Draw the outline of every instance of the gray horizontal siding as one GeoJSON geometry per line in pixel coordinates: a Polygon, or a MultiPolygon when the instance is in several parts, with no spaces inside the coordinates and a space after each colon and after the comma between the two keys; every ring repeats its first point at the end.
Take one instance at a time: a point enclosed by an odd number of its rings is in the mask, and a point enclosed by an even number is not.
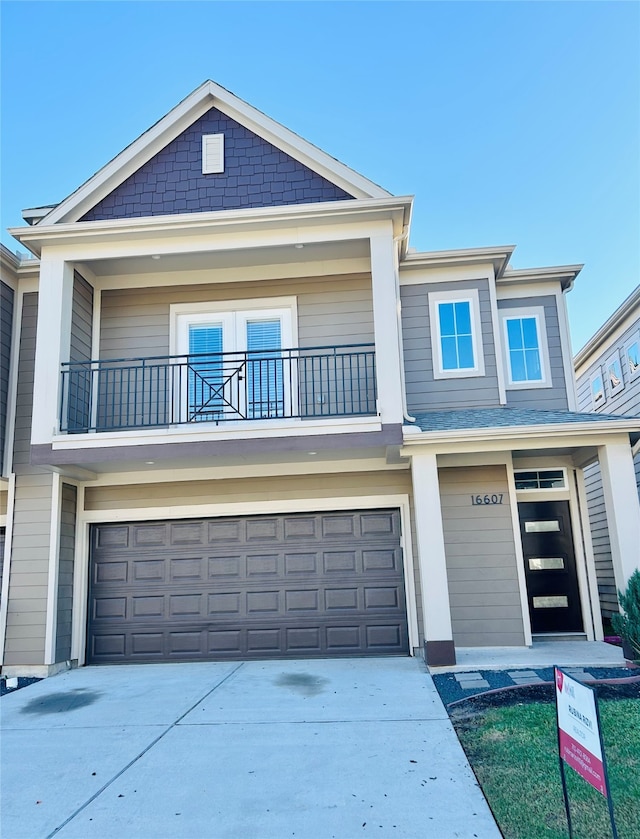
{"type": "Polygon", "coordinates": [[[42,469],[30,466],[30,448],[33,402],[34,372],[36,337],[38,310],[38,296],[36,292],[31,292],[24,295],[23,302],[19,348],[15,426],[13,452],[14,454],[13,467],[16,474],[33,474],[42,473],[42,469]]]}
{"type": "MultiPolygon", "coordinates": [[[[640,374],[632,378],[624,357],[624,349],[628,342],[638,335],[640,327],[640,317],[636,317],[617,339],[594,356],[590,364],[581,374],[577,381],[578,411],[594,411],[592,402],[590,378],[599,367],[605,382],[606,401],[599,406],[595,412],[627,416],[640,416],[640,374]],[[616,351],[619,355],[625,388],[613,395],[605,374],[605,364],[616,351]]],[[[619,611],[616,586],[612,560],[600,466],[594,463],[584,471],[588,508],[600,602],[602,614],[606,618],[619,611]]],[[[636,482],[640,499],[640,452],[634,458],[636,482]]]]}
{"type": "Polygon", "coordinates": [[[102,292],[100,358],[106,360],[124,357],[164,355],[169,354],[170,304],[212,302],[214,309],[216,302],[238,301],[238,310],[242,310],[244,300],[285,296],[297,297],[299,347],[370,342],[374,340],[371,280],[361,275],[327,279],[323,278],[291,281],[277,281],[266,285],[250,283],[203,285],[154,289],[127,289],[102,292]]]}
{"type": "Polygon", "coordinates": [[[57,596],[56,662],[65,661],[71,659],[71,641],[72,619],[75,542],[75,534],[77,499],[77,490],[75,486],[63,484],[61,492],[61,514],[59,540],[59,562],[57,596]]]}
{"type": "Polygon", "coordinates": [[[0,474],[4,474],[4,458],[6,435],[9,373],[10,369],[14,303],[14,292],[5,282],[0,282],[0,474]]]}
{"type": "Polygon", "coordinates": [[[591,375],[600,367],[604,376],[605,372],[604,368],[608,359],[617,351],[620,357],[623,379],[625,386],[623,390],[613,396],[609,384],[605,379],[605,391],[606,401],[600,405],[595,412],[629,416],[640,416],[640,374],[632,378],[627,364],[624,363],[624,350],[626,345],[640,331],[640,317],[637,317],[614,343],[594,357],[591,363],[581,374],[577,381],[578,411],[594,411],[592,404],[590,382],[591,375]]]}
{"type": "Polygon", "coordinates": [[[51,524],[52,490],[52,474],[41,473],[37,474],[18,474],[16,478],[11,567],[10,571],[5,656],[5,665],[43,665],[44,658],[49,562],[49,548],[51,524]]]}
{"type": "Polygon", "coordinates": [[[439,469],[439,476],[448,582],[454,639],[456,646],[504,646],[524,644],[524,632],[513,528],[509,501],[506,467],[449,468],[439,469]],[[503,505],[475,506],[471,504],[471,495],[495,494],[503,495],[503,505]]]}
{"type": "Polygon", "coordinates": [[[499,397],[493,324],[488,280],[477,281],[408,285],[401,287],[402,319],[405,377],[408,412],[417,411],[460,408],[495,407],[499,405],[499,397]],[[479,296],[485,375],[477,377],[442,379],[434,379],[428,292],[458,291],[462,294],[470,288],[478,290],[479,296]]]}
{"type": "Polygon", "coordinates": [[[78,272],[74,272],[73,298],[71,331],[70,356],[70,361],[86,361],[92,358],[92,329],[93,307],[93,289],[78,272]]]}
{"type": "Polygon", "coordinates": [[[544,309],[552,386],[551,388],[539,388],[507,390],[507,406],[517,408],[530,408],[544,410],[568,410],[568,403],[564,365],[556,297],[550,295],[498,300],[498,309],[541,307],[544,309]]]}

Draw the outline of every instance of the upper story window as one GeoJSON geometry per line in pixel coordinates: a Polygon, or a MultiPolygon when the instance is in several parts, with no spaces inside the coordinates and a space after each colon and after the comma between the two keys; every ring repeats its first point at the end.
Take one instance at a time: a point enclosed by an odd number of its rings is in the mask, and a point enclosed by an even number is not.
{"type": "Polygon", "coordinates": [[[618,350],[616,349],[607,359],[605,363],[607,386],[609,390],[609,395],[614,396],[623,390],[625,386],[624,378],[618,350]]]}
{"type": "Polygon", "coordinates": [[[636,333],[625,347],[625,366],[629,376],[629,380],[633,380],[638,376],[640,376],[640,338],[637,333],[636,333]]]}
{"type": "Polygon", "coordinates": [[[429,300],[434,379],[456,377],[483,376],[484,372],[478,293],[476,289],[468,289],[461,292],[434,292],[429,294],[429,300]]]}
{"type": "Polygon", "coordinates": [[[544,311],[542,307],[500,310],[503,329],[503,342],[507,380],[507,387],[511,389],[542,387],[551,387],[551,380],[544,311]]]}

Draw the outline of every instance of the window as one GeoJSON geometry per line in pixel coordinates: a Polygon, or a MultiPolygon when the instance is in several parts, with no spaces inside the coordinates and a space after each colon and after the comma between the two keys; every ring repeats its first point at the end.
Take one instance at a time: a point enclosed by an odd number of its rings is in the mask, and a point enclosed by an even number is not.
{"type": "Polygon", "coordinates": [[[609,391],[609,395],[613,396],[623,390],[625,386],[620,359],[619,352],[616,350],[606,361],[605,366],[607,387],[609,391]]]}
{"type": "Polygon", "coordinates": [[[484,376],[484,360],[481,348],[481,335],[478,290],[468,289],[461,293],[453,292],[438,292],[429,294],[429,300],[434,378],[439,379],[454,377],[484,376]]]}
{"type": "Polygon", "coordinates": [[[566,480],[566,473],[564,468],[558,469],[530,470],[519,470],[514,472],[515,486],[518,491],[546,490],[555,489],[565,489],[567,485],[566,480]]]}
{"type": "Polygon", "coordinates": [[[292,401],[296,395],[292,390],[292,361],[285,361],[283,350],[290,350],[294,344],[293,336],[295,301],[289,298],[267,301],[245,301],[253,308],[241,311],[231,309],[231,304],[172,305],[173,353],[178,356],[175,368],[178,381],[175,385],[180,404],[179,414],[182,422],[216,422],[247,419],[275,419],[292,416],[292,401]],[[289,302],[289,306],[270,308],[263,304],[289,302]]]}
{"type": "Polygon", "coordinates": [[[629,343],[625,346],[624,363],[625,367],[631,380],[640,375],[640,339],[636,334],[629,343]]]}
{"type": "Polygon", "coordinates": [[[606,402],[606,398],[604,386],[604,379],[600,368],[598,366],[590,378],[590,382],[592,405],[594,410],[598,408],[606,402]]]}
{"type": "Polygon", "coordinates": [[[224,172],[224,134],[220,134],[202,135],[202,174],[215,174],[224,172]]]}
{"type": "Polygon", "coordinates": [[[546,339],[546,327],[543,307],[501,310],[503,329],[505,367],[507,374],[507,388],[512,389],[543,387],[551,387],[551,380],[546,339]]]}

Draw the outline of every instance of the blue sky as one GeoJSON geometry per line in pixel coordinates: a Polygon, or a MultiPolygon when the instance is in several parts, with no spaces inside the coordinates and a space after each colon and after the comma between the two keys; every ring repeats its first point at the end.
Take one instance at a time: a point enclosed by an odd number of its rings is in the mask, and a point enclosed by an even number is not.
{"type": "Polygon", "coordinates": [[[578,349],[639,282],[640,256],[640,4],[633,2],[457,2],[188,2],[127,2],[42,2],[2,0],[2,241],[12,249],[20,247],[4,228],[22,225],[21,209],[60,201],[207,78],[211,78],[395,194],[415,194],[411,245],[421,250],[516,244],[514,268],[586,263],[568,300],[574,349],[578,349]]]}

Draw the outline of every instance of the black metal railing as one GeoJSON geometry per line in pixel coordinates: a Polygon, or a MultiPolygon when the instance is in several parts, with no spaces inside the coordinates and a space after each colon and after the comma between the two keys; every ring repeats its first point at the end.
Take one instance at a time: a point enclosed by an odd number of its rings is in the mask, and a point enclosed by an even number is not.
{"type": "Polygon", "coordinates": [[[364,416],[376,414],[376,384],[374,344],[352,344],[340,346],[163,356],[95,361],[66,362],[62,366],[62,393],[60,411],[60,428],[63,433],[151,428],[201,422],[219,423],[246,420],[364,416]]]}

